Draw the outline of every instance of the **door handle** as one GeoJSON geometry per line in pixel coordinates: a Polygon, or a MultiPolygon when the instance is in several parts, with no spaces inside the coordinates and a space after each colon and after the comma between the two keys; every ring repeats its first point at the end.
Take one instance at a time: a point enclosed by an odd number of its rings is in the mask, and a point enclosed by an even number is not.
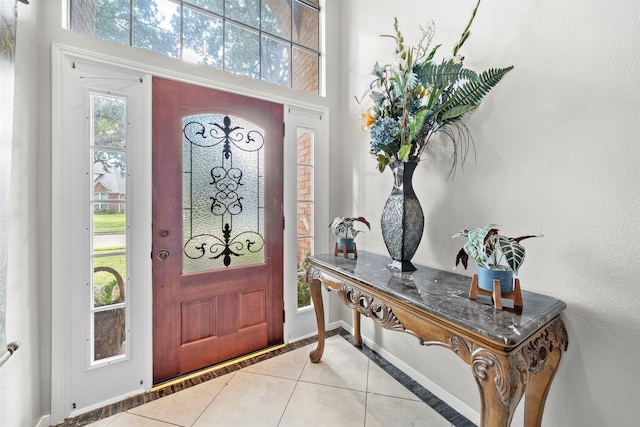
{"type": "Polygon", "coordinates": [[[167,259],[170,253],[166,250],[162,250],[158,252],[157,257],[159,260],[163,261],[167,259]]]}

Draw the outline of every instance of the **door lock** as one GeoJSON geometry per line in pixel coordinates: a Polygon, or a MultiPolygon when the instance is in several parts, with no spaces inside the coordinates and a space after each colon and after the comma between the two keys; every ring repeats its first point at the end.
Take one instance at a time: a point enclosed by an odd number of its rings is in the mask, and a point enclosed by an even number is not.
{"type": "Polygon", "coordinates": [[[169,255],[169,252],[166,250],[162,250],[158,252],[157,257],[158,259],[163,261],[167,259],[169,255]]]}

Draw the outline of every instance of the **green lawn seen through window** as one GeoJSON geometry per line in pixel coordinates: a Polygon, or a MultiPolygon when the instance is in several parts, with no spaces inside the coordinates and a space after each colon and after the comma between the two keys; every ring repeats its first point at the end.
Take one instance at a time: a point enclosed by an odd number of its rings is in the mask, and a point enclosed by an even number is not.
{"type": "Polygon", "coordinates": [[[95,214],[93,218],[94,222],[94,234],[110,234],[125,233],[125,214],[123,213],[121,214],[95,214]]]}

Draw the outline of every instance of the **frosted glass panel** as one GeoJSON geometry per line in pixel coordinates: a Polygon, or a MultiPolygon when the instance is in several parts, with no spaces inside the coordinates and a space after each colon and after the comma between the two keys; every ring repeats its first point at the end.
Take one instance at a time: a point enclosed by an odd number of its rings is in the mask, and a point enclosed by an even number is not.
{"type": "Polygon", "coordinates": [[[183,272],[187,273],[261,263],[265,261],[264,246],[264,159],[263,155],[264,133],[262,129],[242,119],[218,114],[207,114],[183,118],[183,272]]]}

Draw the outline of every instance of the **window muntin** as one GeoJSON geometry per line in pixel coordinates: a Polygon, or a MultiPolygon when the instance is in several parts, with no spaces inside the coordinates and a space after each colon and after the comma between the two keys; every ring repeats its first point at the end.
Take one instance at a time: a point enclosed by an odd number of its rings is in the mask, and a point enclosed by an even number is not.
{"type": "Polygon", "coordinates": [[[310,93],[319,94],[320,42],[319,44],[320,9],[318,0],[99,0],[92,1],[71,0],[71,29],[107,40],[148,50],[165,55],[242,75],[310,93]]]}

